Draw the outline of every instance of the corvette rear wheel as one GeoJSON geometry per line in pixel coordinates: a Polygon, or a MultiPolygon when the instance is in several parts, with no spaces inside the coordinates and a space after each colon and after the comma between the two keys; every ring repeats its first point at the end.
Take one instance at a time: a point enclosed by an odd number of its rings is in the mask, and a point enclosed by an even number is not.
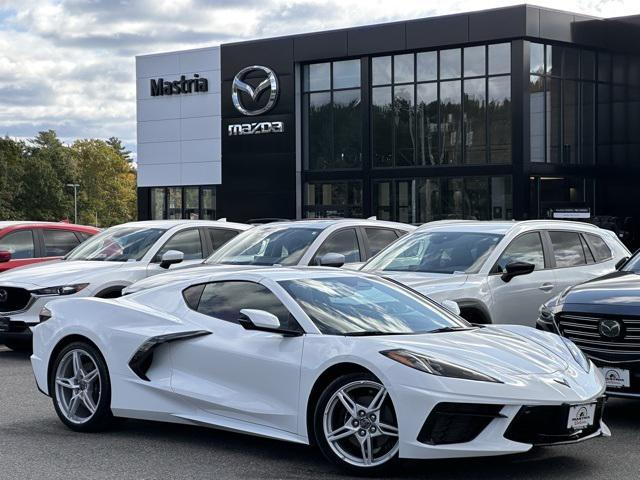
{"type": "Polygon", "coordinates": [[[316,441],[324,455],[332,462],[342,467],[355,472],[372,472],[385,469],[398,458],[399,434],[394,406],[385,387],[371,375],[357,373],[342,376],[330,384],[320,397],[315,414],[315,429],[316,441]]]}
{"type": "Polygon", "coordinates": [[[99,351],[89,343],[81,342],[75,342],[65,347],[58,355],[53,366],[50,391],[52,395],[54,406],[61,421],[70,428],[77,431],[88,432],[102,430],[107,427],[113,416],[110,409],[111,395],[109,376],[105,361],[99,351]]]}

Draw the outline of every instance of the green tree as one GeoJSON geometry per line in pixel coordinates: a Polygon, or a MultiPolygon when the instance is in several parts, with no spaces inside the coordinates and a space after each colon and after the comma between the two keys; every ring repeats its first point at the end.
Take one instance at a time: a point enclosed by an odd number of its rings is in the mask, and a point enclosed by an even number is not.
{"type": "Polygon", "coordinates": [[[97,216],[97,225],[106,227],[125,222],[135,220],[137,215],[136,188],[136,173],[129,163],[110,145],[106,142],[101,140],[77,140],[71,147],[77,175],[77,181],[80,185],[79,194],[79,223],[95,224],[97,216]]]}
{"type": "Polygon", "coordinates": [[[105,142],[110,146],[116,151],[121,158],[130,163],[132,162],[131,151],[127,151],[125,147],[119,138],[115,137],[111,137],[105,142]]]}
{"type": "Polygon", "coordinates": [[[23,167],[23,161],[24,143],[6,137],[0,139],[0,220],[17,220],[23,218],[23,211],[21,207],[15,200],[19,194],[22,187],[23,167]]]}
{"type": "Polygon", "coordinates": [[[21,208],[23,219],[57,221],[68,218],[73,218],[73,198],[65,184],[72,183],[75,176],[74,165],[72,161],[69,148],[62,144],[54,131],[50,130],[38,134],[24,149],[23,158],[23,173],[21,181],[21,187],[14,199],[15,204],[21,208]]]}

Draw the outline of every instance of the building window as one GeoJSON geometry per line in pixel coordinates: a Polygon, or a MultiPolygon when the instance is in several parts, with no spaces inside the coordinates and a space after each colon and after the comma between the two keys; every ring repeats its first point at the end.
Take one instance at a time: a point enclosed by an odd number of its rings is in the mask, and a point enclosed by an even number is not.
{"type": "Polygon", "coordinates": [[[511,54],[511,43],[504,43],[391,56],[373,57],[371,61],[372,88],[371,93],[371,128],[372,164],[374,168],[440,165],[511,163],[511,90],[510,86],[511,54]]]}
{"type": "Polygon", "coordinates": [[[513,215],[512,206],[512,185],[510,176],[474,176],[470,177],[446,177],[380,180],[374,182],[374,211],[379,219],[391,220],[409,223],[422,223],[440,219],[461,218],[485,220],[498,219],[511,219],[513,215]]]}
{"type": "Polygon", "coordinates": [[[203,220],[213,220],[217,218],[216,192],[215,188],[211,187],[203,187],[202,190],[202,216],[201,214],[203,220]]]}
{"type": "Polygon", "coordinates": [[[164,219],[165,217],[166,203],[165,188],[152,188],[150,194],[151,195],[150,202],[151,219],[164,219]]]}
{"type": "Polygon", "coordinates": [[[338,217],[351,217],[355,218],[362,217],[363,213],[362,208],[362,181],[347,181],[307,182],[304,186],[304,217],[309,218],[338,217]]]}
{"type": "Polygon", "coordinates": [[[303,135],[304,169],[310,171],[340,170],[362,168],[362,128],[360,59],[344,61],[305,65],[303,75],[303,135]]]}
{"type": "Polygon", "coordinates": [[[167,219],[182,219],[182,188],[178,187],[172,187],[168,189],[168,194],[167,196],[168,200],[167,219]]]}
{"type": "Polygon", "coordinates": [[[529,46],[530,70],[529,95],[530,100],[530,160],[534,163],[573,164],[594,164],[596,155],[595,139],[597,130],[599,143],[607,143],[611,142],[607,110],[609,105],[610,81],[610,56],[598,54],[597,61],[595,52],[566,46],[540,44],[531,42],[529,46]],[[596,93],[598,98],[601,115],[596,115],[596,93]],[[603,81],[598,85],[596,78],[603,81]],[[596,131],[596,118],[599,123],[596,131]]]}
{"type": "Polygon", "coordinates": [[[188,219],[195,220],[200,219],[209,220],[213,220],[217,218],[216,206],[216,187],[195,187],[155,187],[150,189],[150,215],[151,219],[188,219]]]}
{"type": "Polygon", "coordinates": [[[200,218],[200,189],[197,187],[188,187],[184,189],[184,199],[185,203],[184,214],[184,218],[196,220],[200,218]]]}

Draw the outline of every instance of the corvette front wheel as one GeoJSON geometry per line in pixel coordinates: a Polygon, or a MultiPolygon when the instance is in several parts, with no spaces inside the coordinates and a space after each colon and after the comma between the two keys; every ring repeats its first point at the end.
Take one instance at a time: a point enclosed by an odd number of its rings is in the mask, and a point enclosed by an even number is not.
{"type": "Polygon", "coordinates": [[[386,388],[372,375],[357,373],[342,376],[331,383],[322,394],[316,407],[314,420],[316,441],[324,455],[335,464],[354,472],[373,472],[385,469],[397,459],[399,446],[399,431],[394,407],[386,388]]]}
{"type": "Polygon", "coordinates": [[[56,412],[63,423],[73,430],[84,432],[92,432],[102,430],[108,426],[112,418],[110,407],[111,397],[111,390],[109,376],[106,364],[101,354],[93,345],[83,342],[75,342],[62,349],[56,358],[52,370],[52,376],[50,380],[50,391],[56,412]]]}

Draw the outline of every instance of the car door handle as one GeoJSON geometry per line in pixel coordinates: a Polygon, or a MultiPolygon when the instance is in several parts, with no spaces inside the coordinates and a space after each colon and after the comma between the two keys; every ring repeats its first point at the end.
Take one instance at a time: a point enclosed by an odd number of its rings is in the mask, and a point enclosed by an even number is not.
{"type": "Polygon", "coordinates": [[[538,288],[541,290],[547,292],[551,291],[554,287],[554,285],[550,283],[544,283],[538,288]]]}

